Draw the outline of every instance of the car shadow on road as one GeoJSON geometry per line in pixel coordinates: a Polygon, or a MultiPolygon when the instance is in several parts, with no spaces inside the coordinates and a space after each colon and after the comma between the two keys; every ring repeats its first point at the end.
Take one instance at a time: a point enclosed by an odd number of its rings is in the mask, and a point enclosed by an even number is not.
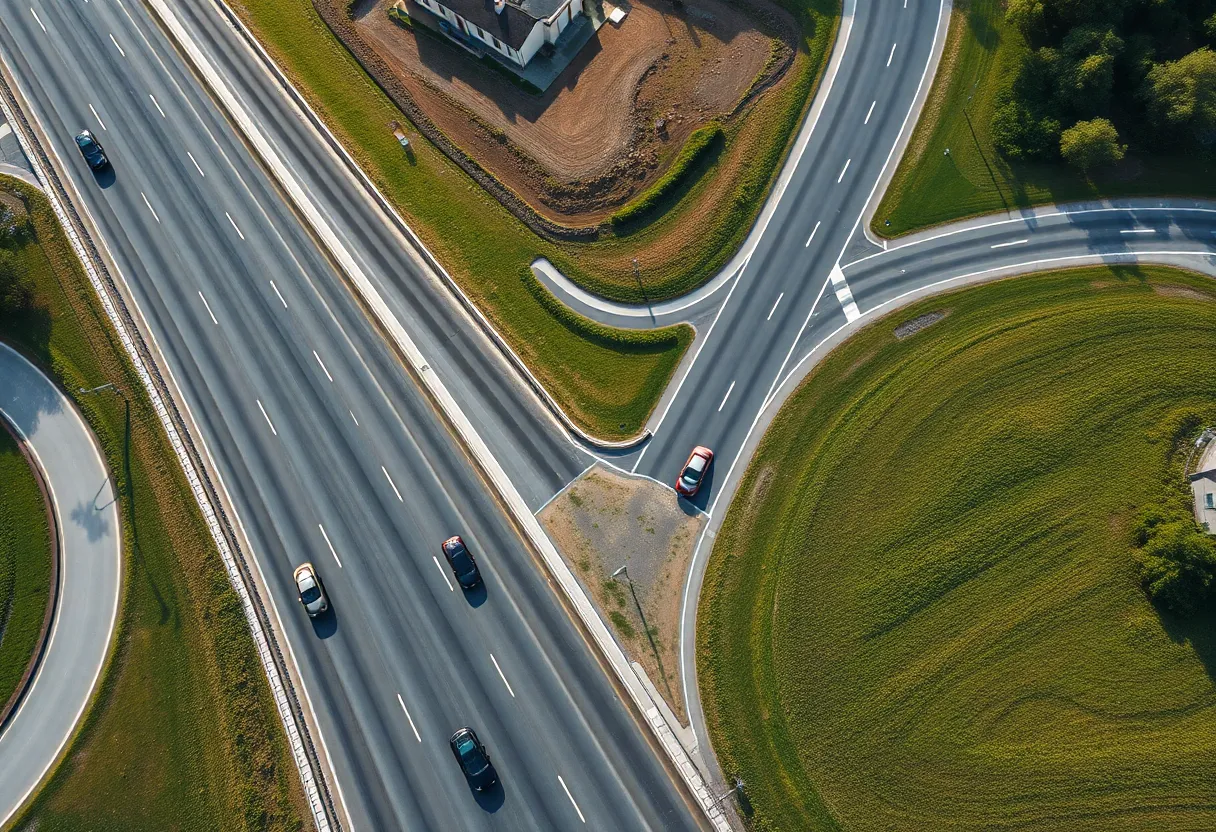
{"type": "Polygon", "coordinates": [[[112,164],[101,171],[95,171],[93,174],[95,180],[102,189],[109,189],[116,181],[116,173],[112,164]]]}
{"type": "Polygon", "coordinates": [[[476,801],[481,808],[488,813],[496,813],[505,803],[505,790],[500,779],[500,781],[493,786],[483,791],[478,791],[470,785],[470,790],[473,794],[476,801]]]}
{"type": "Polygon", "coordinates": [[[321,639],[326,639],[334,635],[338,629],[338,618],[334,607],[331,602],[329,609],[321,615],[311,620],[315,635],[321,639]]]}
{"type": "Polygon", "coordinates": [[[696,494],[690,498],[677,494],[678,505],[688,516],[694,516],[700,513],[706,513],[708,505],[711,501],[713,491],[716,466],[716,460],[711,462],[705,474],[701,485],[696,494]]]}
{"type": "Polygon", "coordinates": [[[486,602],[488,595],[484,579],[474,587],[470,589],[462,589],[463,594],[466,601],[471,607],[477,608],[481,606],[486,602]]]}

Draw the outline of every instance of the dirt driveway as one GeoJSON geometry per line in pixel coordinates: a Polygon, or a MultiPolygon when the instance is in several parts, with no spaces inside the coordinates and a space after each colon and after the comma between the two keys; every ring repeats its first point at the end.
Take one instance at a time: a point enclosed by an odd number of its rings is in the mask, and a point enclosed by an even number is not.
{"type": "MultiPolygon", "coordinates": [[[[693,129],[733,109],[785,41],[773,39],[789,16],[767,0],[693,0],[679,9],[666,0],[622,4],[629,14],[619,26],[606,22],[544,95],[532,96],[489,70],[458,48],[427,33],[416,33],[395,23],[386,13],[393,0],[377,0],[359,7],[355,23],[363,37],[398,74],[418,104],[444,133],[508,186],[536,206],[564,222],[577,215],[580,221],[620,204],[654,176],[693,129]],[[659,118],[666,119],[665,132],[654,129],[659,118]]],[[[412,4],[408,8],[416,17],[428,13],[412,4]]]]}

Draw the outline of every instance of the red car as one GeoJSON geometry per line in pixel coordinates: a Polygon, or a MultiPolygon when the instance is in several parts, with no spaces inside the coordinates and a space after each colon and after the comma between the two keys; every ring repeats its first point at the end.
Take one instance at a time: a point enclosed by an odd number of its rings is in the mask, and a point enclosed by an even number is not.
{"type": "Polygon", "coordinates": [[[706,473],[713,459],[713,451],[703,446],[697,446],[692,451],[675,484],[675,489],[678,494],[687,497],[692,497],[697,493],[704,479],[706,473]]]}

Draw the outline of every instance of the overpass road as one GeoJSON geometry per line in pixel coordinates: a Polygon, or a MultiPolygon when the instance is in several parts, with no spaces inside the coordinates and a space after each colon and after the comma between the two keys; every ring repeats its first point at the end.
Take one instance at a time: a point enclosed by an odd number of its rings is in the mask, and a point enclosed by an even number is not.
{"type": "MultiPolygon", "coordinates": [[[[141,5],[131,0],[0,2],[0,49],[147,321],[239,514],[309,696],[350,829],[696,829],[700,824],[506,517],[423,393],[354,300],[331,265],[141,5]],[[445,745],[450,732],[468,723],[481,733],[502,773],[504,790],[482,799],[472,795],[445,745]],[[454,589],[435,556],[441,539],[462,533],[482,561],[486,591],[466,597],[454,589]],[[312,624],[295,600],[290,570],[305,559],[319,565],[336,613],[312,624]],[[71,137],[85,126],[96,133],[113,159],[113,172],[94,177],[76,153],[71,137]]],[[[499,357],[419,266],[281,101],[254,83],[261,77],[220,19],[204,3],[179,5],[228,75],[253,79],[239,91],[324,204],[331,221],[379,285],[532,504],[587,464],[502,366],[499,357]]]]}

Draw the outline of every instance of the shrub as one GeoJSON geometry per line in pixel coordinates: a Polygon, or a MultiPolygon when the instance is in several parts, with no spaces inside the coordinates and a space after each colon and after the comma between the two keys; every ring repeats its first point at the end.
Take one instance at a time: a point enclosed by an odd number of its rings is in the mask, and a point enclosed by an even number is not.
{"type": "Polygon", "coordinates": [[[611,220],[614,227],[621,227],[637,221],[654,210],[685,181],[694,168],[695,164],[712,149],[719,147],[724,143],[725,134],[721,125],[715,121],[694,131],[685,143],[669,170],[647,190],[612,215],[611,220]]]}
{"type": "Polygon", "coordinates": [[[1102,118],[1098,118],[1088,121],[1079,121],[1074,126],[1063,131],[1060,138],[1060,153],[1068,163],[1084,171],[1097,167],[1112,164],[1121,160],[1126,152],[1126,145],[1120,144],[1117,130],[1109,120],[1102,118]]]}
{"type": "Polygon", "coordinates": [[[1188,614],[1211,596],[1216,575],[1216,540],[1204,532],[1187,512],[1160,504],[1152,504],[1142,511],[1135,530],[1135,541],[1140,548],[1137,561],[1140,582],[1151,599],[1175,612],[1188,614]]]}

